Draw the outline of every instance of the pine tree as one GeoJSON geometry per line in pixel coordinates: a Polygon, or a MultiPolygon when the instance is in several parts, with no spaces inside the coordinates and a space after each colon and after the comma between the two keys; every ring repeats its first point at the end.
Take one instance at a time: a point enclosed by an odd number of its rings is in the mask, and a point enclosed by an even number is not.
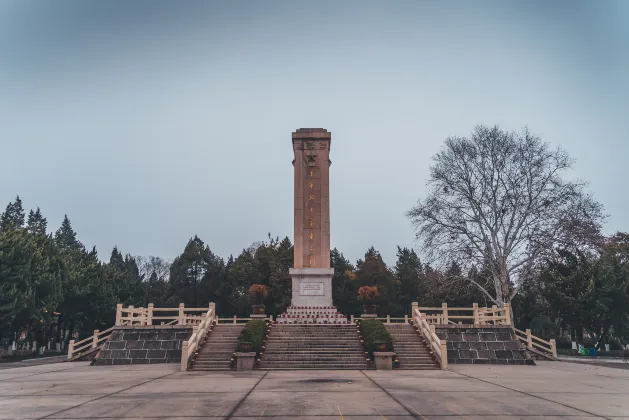
{"type": "Polygon", "coordinates": [[[29,233],[36,234],[46,234],[47,222],[46,218],[42,215],[39,206],[36,211],[30,210],[28,217],[27,224],[27,229],[29,233]]]}
{"type": "Polygon", "coordinates": [[[25,215],[20,197],[17,195],[15,201],[7,205],[5,212],[0,215],[0,231],[6,231],[20,228],[24,227],[25,215]]]}
{"type": "Polygon", "coordinates": [[[209,248],[207,248],[202,240],[196,236],[188,241],[183,253],[174,260],[170,270],[171,292],[172,290],[171,298],[176,300],[189,306],[199,307],[199,285],[206,274],[210,263],[211,258],[209,248]]]}
{"type": "Polygon", "coordinates": [[[413,249],[403,248],[398,247],[397,255],[398,259],[394,268],[395,276],[399,282],[399,286],[397,292],[397,302],[403,313],[410,313],[410,309],[412,302],[419,302],[420,291],[422,275],[422,265],[419,258],[413,249]]]}
{"type": "Polygon", "coordinates": [[[357,299],[357,290],[358,290],[356,278],[354,274],[355,268],[336,247],[330,251],[330,265],[334,270],[334,274],[332,280],[333,293],[332,294],[335,306],[339,309],[340,312],[349,315],[353,314],[358,315],[363,312],[361,306],[357,299]]]}
{"type": "Polygon", "coordinates": [[[59,247],[65,251],[72,251],[83,250],[84,248],[80,241],[76,238],[76,234],[71,225],[69,218],[64,214],[64,219],[62,223],[60,228],[56,231],[55,236],[55,241],[59,247]]]}
{"type": "Polygon", "coordinates": [[[365,255],[364,261],[358,260],[356,273],[358,286],[368,285],[378,287],[379,297],[376,303],[379,313],[384,314],[396,314],[397,310],[394,300],[395,298],[395,290],[397,281],[392,273],[382,259],[380,253],[371,246],[365,255]]]}

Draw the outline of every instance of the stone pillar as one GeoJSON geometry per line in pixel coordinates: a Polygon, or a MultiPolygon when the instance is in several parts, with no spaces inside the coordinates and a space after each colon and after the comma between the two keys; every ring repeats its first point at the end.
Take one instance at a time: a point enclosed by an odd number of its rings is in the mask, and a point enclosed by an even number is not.
{"type": "Polygon", "coordinates": [[[292,279],[292,306],[332,306],[332,287],[331,280],[334,272],[330,265],[330,230],[329,177],[331,133],[321,128],[302,128],[291,134],[294,153],[294,267],[288,271],[292,279]]]}
{"type": "Polygon", "coordinates": [[[375,365],[377,370],[392,370],[392,359],[395,353],[393,352],[374,352],[375,365]]]}
{"type": "Polygon", "coordinates": [[[252,371],[255,360],[256,352],[236,352],[235,354],[236,358],[237,368],[238,373],[243,371],[248,372],[252,371]]]}

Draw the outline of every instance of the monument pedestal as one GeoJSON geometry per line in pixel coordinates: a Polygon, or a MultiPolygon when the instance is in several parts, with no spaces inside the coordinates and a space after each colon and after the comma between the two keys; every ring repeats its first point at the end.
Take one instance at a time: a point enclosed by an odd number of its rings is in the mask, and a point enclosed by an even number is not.
{"type": "Polygon", "coordinates": [[[334,272],[334,268],[289,268],[289,274],[292,279],[292,298],[291,302],[292,306],[333,307],[332,290],[332,279],[334,272]]]}

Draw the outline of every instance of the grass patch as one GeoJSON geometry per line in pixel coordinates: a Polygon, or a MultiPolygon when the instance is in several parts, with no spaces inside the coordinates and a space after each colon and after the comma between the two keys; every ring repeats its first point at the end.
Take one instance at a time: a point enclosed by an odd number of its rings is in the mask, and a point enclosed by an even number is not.
{"type": "Polygon", "coordinates": [[[392,338],[381,321],[374,319],[363,319],[359,321],[359,325],[363,338],[365,351],[368,352],[370,358],[373,360],[373,353],[376,349],[377,344],[381,343],[386,344],[386,351],[393,351],[392,338]]]}
{"type": "Polygon", "coordinates": [[[238,338],[238,342],[237,351],[250,351],[255,352],[259,355],[264,342],[267,326],[266,320],[251,320],[246,323],[238,338]],[[246,350],[246,344],[250,344],[252,350],[246,350]]]}

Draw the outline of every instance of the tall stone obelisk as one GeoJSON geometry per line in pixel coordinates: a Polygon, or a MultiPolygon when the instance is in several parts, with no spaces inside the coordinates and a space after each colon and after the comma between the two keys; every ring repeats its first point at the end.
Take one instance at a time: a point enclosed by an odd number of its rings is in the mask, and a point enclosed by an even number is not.
{"type": "Polygon", "coordinates": [[[329,177],[331,133],[321,128],[301,128],[292,133],[294,177],[294,267],[288,271],[292,279],[292,306],[332,306],[332,278],[334,271],[330,266],[330,234],[329,177]]]}

